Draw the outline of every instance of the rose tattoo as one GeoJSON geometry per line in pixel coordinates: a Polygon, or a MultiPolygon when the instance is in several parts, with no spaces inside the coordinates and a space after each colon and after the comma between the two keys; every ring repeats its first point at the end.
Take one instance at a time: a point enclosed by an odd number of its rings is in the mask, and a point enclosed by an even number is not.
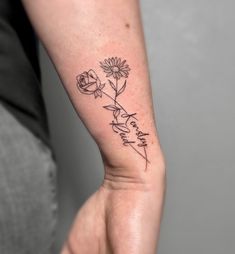
{"type": "Polygon", "coordinates": [[[80,92],[86,94],[94,94],[95,98],[100,97],[102,97],[102,91],[101,91],[105,84],[101,84],[100,80],[96,74],[93,70],[89,70],[88,72],[84,72],[81,74],[77,76],[77,86],[80,92]]]}
{"type": "Polygon", "coordinates": [[[129,66],[126,61],[116,57],[111,57],[113,58],[104,59],[104,62],[100,62],[100,66],[108,78],[106,83],[102,83],[97,75],[93,69],[86,71],[80,74],[76,77],[77,81],[77,87],[80,92],[87,95],[94,95],[95,99],[99,97],[102,98],[102,94],[111,100],[111,104],[103,106],[103,108],[112,112],[113,119],[110,123],[112,129],[116,135],[119,135],[123,145],[128,146],[135,152],[144,159],[145,163],[145,170],[147,170],[147,166],[149,162],[147,155],[147,148],[148,144],[147,139],[149,133],[144,132],[140,129],[136,113],[128,113],[126,109],[118,102],[117,97],[121,95],[125,91],[127,83],[127,79],[131,70],[129,66]],[[112,92],[112,94],[104,89],[107,81],[112,92]],[[120,86],[119,80],[124,80],[120,86]]]}

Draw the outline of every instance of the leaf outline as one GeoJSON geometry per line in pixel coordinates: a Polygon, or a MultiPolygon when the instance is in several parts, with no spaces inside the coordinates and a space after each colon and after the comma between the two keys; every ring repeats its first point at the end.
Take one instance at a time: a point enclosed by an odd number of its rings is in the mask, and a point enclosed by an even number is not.
{"type": "Polygon", "coordinates": [[[117,93],[117,96],[124,92],[124,89],[125,91],[127,81],[125,80],[124,84],[123,85],[119,90],[117,93]]]}

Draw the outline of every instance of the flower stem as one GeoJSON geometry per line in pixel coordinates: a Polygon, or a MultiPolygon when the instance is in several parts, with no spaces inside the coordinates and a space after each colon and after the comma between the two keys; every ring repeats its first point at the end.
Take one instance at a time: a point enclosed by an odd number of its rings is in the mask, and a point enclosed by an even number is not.
{"type": "MultiPolygon", "coordinates": [[[[116,98],[117,100],[118,86],[118,80],[116,77],[115,82],[116,80],[115,88],[116,86],[115,92],[114,103],[115,107],[117,103],[116,98]]],[[[118,119],[117,116],[114,116],[117,123],[118,123],[118,119]]]]}
{"type": "Polygon", "coordinates": [[[115,106],[117,104],[116,97],[117,99],[118,87],[118,80],[116,77],[115,82],[116,80],[115,87],[116,88],[115,91],[114,104],[115,106]]]}
{"type": "MultiPolygon", "coordinates": [[[[108,94],[102,90],[102,93],[109,98],[115,102],[115,99],[108,94]]],[[[128,113],[117,100],[116,103],[127,115],[128,113]]],[[[131,117],[137,120],[139,120],[137,118],[132,115],[131,116],[131,117]]]]}
{"type": "MultiPolygon", "coordinates": [[[[131,144],[129,144],[130,147],[138,153],[141,157],[145,159],[146,164],[145,165],[145,172],[147,169],[147,164],[150,163],[147,157],[147,155],[145,147],[144,148],[144,155],[139,151],[131,144]]],[[[103,91],[102,92],[103,94],[109,98],[115,102],[113,103],[116,103],[125,113],[129,115],[127,111],[124,109],[120,103],[116,101],[116,95],[115,98],[111,97],[110,95],[103,91]]],[[[137,120],[138,120],[137,118],[132,115],[129,116],[133,118],[137,120]]],[[[117,119],[116,120],[117,122],[117,119]]]]}

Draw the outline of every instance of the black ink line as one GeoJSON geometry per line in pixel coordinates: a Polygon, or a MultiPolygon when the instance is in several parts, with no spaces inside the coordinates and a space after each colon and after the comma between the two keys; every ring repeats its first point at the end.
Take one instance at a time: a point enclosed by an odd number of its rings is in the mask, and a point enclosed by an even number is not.
{"type": "Polygon", "coordinates": [[[150,163],[146,157],[136,149],[133,145],[129,144],[129,146],[130,146],[143,158],[148,162],[150,163]]]}
{"type": "Polygon", "coordinates": [[[145,165],[145,172],[147,169],[147,163],[150,163],[147,157],[146,147],[144,147],[144,151],[146,159],[145,162],[146,162],[145,165]]]}
{"type": "Polygon", "coordinates": [[[149,162],[146,149],[147,145],[147,139],[142,137],[150,134],[145,133],[140,130],[138,124],[138,119],[135,117],[136,113],[129,114],[124,108],[117,100],[118,96],[125,91],[127,83],[127,79],[129,74],[130,68],[126,61],[120,58],[116,57],[111,57],[100,62],[100,66],[103,70],[107,77],[111,77],[113,78],[108,80],[109,84],[114,91],[114,97],[103,91],[106,83],[102,83],[94,70],[85,71],[76,77],[77,81],[77,87],[80,92],[87,95],[93,95],[95,99],[100,98],[104,95],[112,100],[113,104],[103,106],[106,110],[110,110],[113,115],[113,119],[111,124],[114,132],[120,135],[124,145],[128,144],[131,148],[145,160],[145,172],[149,162]],[[131,143],[127,134],[132,132],[132,128],[129,127],[129,125],[135,128],[136,139],[141,142],[137,146],[142,147],[144,154],[137,149],[132,143],[136,142],[135,140],[131,143]],[[119,88],[120,84],[118,80],[123,79],[125,80],[120,89],[119,88]],[[131,122],[131,118],[136,119],[131,122]],[[111,80],[115,80],[115,83],[111,80]],[[127,119],[124,121],[125,117],[127,119]],[[124,113],[120,112],[123,111],[124,113]]]}
{"type": "Polygon", "coordinates": [[[115,79],[116,83],[115,84],[116,88],[115,92],[114,103],[116,106],[117,100],[116,102],[118,90],[118,81],[119,80],[115,79]]]}
{"type": "MultiPolygon", "coordinates": [[[[112,100],[115,101],[113,97],[112,97],[108,94],[102,90],[102,93],[108,97],[112,100]]],[[[122,105],[116,101],[117,104],[120,108],[121,106],[121,108],[124,112],[128,114],[128,112],[124,109],[122,105]]],[[[138,119],[137,118],[132,115],[134,114],[132,114],[129,116],[137,120],[138,122],[138,119]]]]}

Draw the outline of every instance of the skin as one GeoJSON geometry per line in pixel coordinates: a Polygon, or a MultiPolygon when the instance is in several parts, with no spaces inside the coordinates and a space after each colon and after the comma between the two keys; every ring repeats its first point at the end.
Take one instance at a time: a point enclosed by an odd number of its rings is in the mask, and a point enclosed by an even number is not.
{"type": "Polygon", "coordinates": [[[85,125],[97,144],[102,156],[104,168],[104,181],[100,187],[85,203],[78,212],[61,252],[61,254],[145,254],[155,254],[157,248],[165,189],[165,163],[163,154],[160,146],[155,124],[150,83],[138,1],[134,0],[118,0],[114,1],[106,0],[33,0],[22,0],[33,25],[51,58],[63,83],[65,89],[78,115],[85,125]],[[148,168],[144,170],[145,161],[129,147],[122,144],[119,136],[115,134],[109,124],[112,119],[109,110],[104,110],[105,100],[80,93],[76,86],[76,75],[93,68],[102,81],[107,79],[99,66],[99,61],[112,56],[120,57],[126,59],[131,69],[127,86],[124,93],[120,96],[119,101],[130,112],[136,112],[138,117],[138,127],[150,134],[147,138],[147,152],[149,161],[148,168]]]}

